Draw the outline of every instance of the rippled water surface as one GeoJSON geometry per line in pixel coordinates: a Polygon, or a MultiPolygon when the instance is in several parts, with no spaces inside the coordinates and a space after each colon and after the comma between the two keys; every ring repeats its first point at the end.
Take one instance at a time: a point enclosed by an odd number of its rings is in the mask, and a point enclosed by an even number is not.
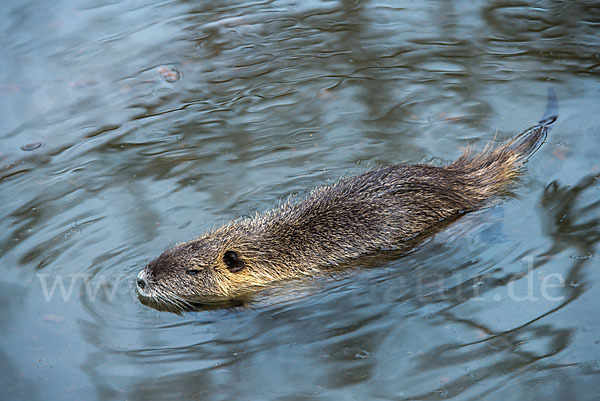
{"type": "Polygon", "coordinates": [[[596,1],[198,1],[4,0],[0,6],[0,303],[0,398],[4,400],[136,400],[140,399],[273,400],[508,400],[599,400],[600,366],[600,260],[600,8],[596,1]],[[400,162],[444,164],[454,159],[468,146],[483,146],[509,137],[535,123],[543,113],[547,87],[556,89],[562,112],[544,146],[531,158],[514,196],[464,217],[405,257],[338,274],[284,283],[263,293],[245,307],[178,314],[156,311],[138,302],[134,282],[138,270],[167,247],[227,221],[267,209],[283,199],[350,174],[400,162]]]}

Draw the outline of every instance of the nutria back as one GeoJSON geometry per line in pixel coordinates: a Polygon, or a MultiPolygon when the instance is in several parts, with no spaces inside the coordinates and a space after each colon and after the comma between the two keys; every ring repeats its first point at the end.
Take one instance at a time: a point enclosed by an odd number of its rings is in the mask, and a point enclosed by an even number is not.
{"type": "Polygon", "coordinates": [[[316,188],[303,200],[295,202],[290,200],[271,210],[247,219],[237,220],[188,242],[181,243],[166,251],[146,266],[138,275],[138,293],[143,300],[185,309],[192,302],[203,302],[230,299],[277,281],[308,275],[344,263],[353,258],[383,250],[409,250],[417,239],[467,212],[481,208],[492,198],[503,193],[520,171],[521,163],[540,146],[558,115],[557,99],[553,91],[549,90],[546,113],[540,122],[503,145],[474,154],[468,151],[448,166],[416,165],[396,165],[341,179],[333,185],[316,188]]]}

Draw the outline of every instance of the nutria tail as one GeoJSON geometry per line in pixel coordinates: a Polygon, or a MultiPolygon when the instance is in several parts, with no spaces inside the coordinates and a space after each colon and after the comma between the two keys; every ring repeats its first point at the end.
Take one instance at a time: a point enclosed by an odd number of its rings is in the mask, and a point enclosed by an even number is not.
{"type": "Polygon", "coordinates": [[[546,137],[552,123],[554,123],[558,117],[558,102],[556,94],[552,88],[548,88],[546,111],[538,124],[525,131],[519,135],[507,145],[509,150],[520,156],[520,159],[525,159],[532,155],[541,145],[543,141],[546,137]]]}
{"type": "Polygon", "coordinates": [[[512,179],[520,174],[519,168],[541,145],[546,137],[551,125],[558,117],[558,101],[555,91],[549,87],[548,92],[546,110],[541,120],[534,126],[526,130],[502,146],[490,149],[486,149],[480,153],[473,154],[468,150],[447,168],[449,169],[463,172],[465,179],[465,186],[476,203],[482,203],[487,199],[503,191],[512,179]]]}

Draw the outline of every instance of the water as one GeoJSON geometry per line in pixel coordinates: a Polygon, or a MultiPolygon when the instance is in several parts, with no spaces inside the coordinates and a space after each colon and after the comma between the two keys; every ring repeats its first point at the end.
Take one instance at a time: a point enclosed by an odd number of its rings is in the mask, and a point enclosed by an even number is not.
{"type": "Polygon", "coordinates": [[[599,115],[600,75],[600,7],[593,1],[556,2],[376,1],[147,2],[5,0],[0,7],[0,108],[0,270],[0,384],[3,400],[126,399],[294,400],[298,399],[465,400],[598,400],[600,368],[598,244],[600,240],[600,119],[599,115]],[[282,199],[349,174],[399,162],[447,163],[468,146],[484,146],[526,129],[543,114],[547,86],[556,89],[562,111],[547,142],[530,161],[513,198],[504,199],[479,212],[469,214],[406,257],[335,275],[285,283],[262,294],[249,306],[178,315],[147,308],[135,298],[134,277],[144,264],[169,246],[229,220],[269,208],[282,199]]]}

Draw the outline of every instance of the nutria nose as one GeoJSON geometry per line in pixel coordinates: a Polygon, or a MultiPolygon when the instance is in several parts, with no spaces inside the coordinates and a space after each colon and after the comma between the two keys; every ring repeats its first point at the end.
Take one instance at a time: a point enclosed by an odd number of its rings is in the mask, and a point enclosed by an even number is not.
{"type": "Polygon", "coordinates": [[[144,289],[146,285],[146,281],[142,278],[137,278],[137,284],[139,288],[143,290],[144,289]]]}

